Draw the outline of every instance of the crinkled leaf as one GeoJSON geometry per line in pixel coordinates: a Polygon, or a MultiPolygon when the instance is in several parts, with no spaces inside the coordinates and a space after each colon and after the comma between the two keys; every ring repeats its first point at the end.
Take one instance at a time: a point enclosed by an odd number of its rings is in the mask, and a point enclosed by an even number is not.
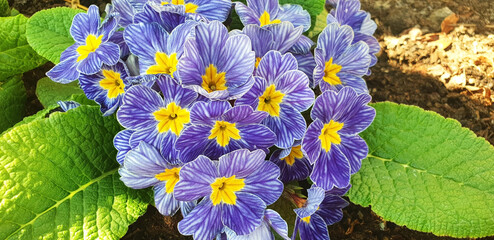
{"type": "Polygon", "coordinates": [[[0,182],[4,183],[0,187],[0,239],[117,239],[125,234],[129,225],[145,212],[150,200],[149,191],[136,191],[125,186],[119,179],[118,169],[120,165],[115,161],[116,153],[112,143],[113,137],[121,128],[114,117],[102,117],[98,107],[94,106],[82,106],[64,113],[60,112],[53,113],[47,118],[38,119],[14,128],[0,136],[0,182]]]}
{"type": "Polygon", "coordinates": [[[2,17],[9,16],[10,14],[10,8],[7,0],[0,0],[0,17],[2,17]]]}
{"type": "Polygon", "coordinates": [[[46,60],[37,54],[29,45],[26,39],[26,24],[28,20],[24,15],[18,15],[14,17],[4,17],[0,18],[0,81],[8,77],[28,71],[44,64],[46,60]]]}
{"type": "Polygon", "coordinates": [[[365,206],[372,205],[372,210],[385,219],[416,230],[455,237],[482,237],[494,234],[494,147],[484,139],[478,137],[468,129],[461,127],[460,123],[452,119],[446,119],[435,113],[411,106],[388,103],[373,104],[377,112],[375,121],[361,136],[367,141],[370,150],[369,157],[363,161],[361,170],[351,178],[353,186],[348,194],[352,202],[365,206]]]}
{"type": "Polygon", "coordinates": [[[57,83],[46,77],[39,80],[37,84],[36,90],[36,94],[42,105],[46,107],[55,104],[59,101],[67,100],[74,94],[83,94],[83,91],[79,87],[77,82],[73,82],[68,84],[63,84],[57,83]]]}
{"type": "Polygon", "coordinates": [[[0,82],[0,133],[9,128],[22,119],[24,115],[26,102],[27,98],[26,95],[26,91],[20,75],[19,75],[8,78],[6,82],[0,82]]]}
{"type": "Polygon", "coordinates": [[[61,53],[68,47],[75,43],[70,34],[70,29],[73,17],[78,13],[83,12],[82,10],[73,9],[64,7],[59,7],[36,12],[29,20],[27,26],[27,39],[29,43],[36,52],[50,61],[54,63],[59,63],[61,53]]]}

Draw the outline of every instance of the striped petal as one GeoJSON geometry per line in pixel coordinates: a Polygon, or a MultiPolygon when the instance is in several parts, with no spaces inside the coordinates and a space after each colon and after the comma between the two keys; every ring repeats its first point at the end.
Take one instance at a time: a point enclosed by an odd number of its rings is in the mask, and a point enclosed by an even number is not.
{"type": "Polygon", "coordinates": [[[158,184],[153,188],[154,192],[154,198],[156,207],[161,214],[165,216],[172,216],[178,211],[179,207],[179,201],[175,199],[172,193],[168,193],[167,194],[165,185],[166,186],[165,182],[161,182],[158,184]]]}
{"type": "Polygon", "coordinates": [[[264,164],[266,155],[262,150],[250,151],[246,149],[240,149],[224,155],[219,158],[219,175],[226,177],[230,177],[234,175],[238,178],[245,178],[257,171],[260,167],[264,164]]]}
{"type": "Polygon", "coordinates": [[[303,9],[302,6],[295,4],[286,4],[282,5],[279,12],[277,16],[280,20],[290,22],[296,27],[302,26],[304,32],[308,30],[310,30],[309,29],[311,25],[311,18],[309,12],[303,9]]]}
{"type": "Polygon", "coordinates": [[[299,229],[300,239],[303,240],[329,240],[329,234],[324,219],[319,216],[320,215],[315,214],[310,217],[310,222],[308,223],[304,221],[300,220],[299,226],[298,231],[299,229]]]}
{"type": "Polygon", "coordinates": [[[340,188],[344,188],[350,184],[350,178],[351,168],[347,158],[338,148],[332,147],[329,152],[322,151],[314,166],[313,171],[310,177],[313,182],[318,186],[323,188],[326,190],[330,190],[335,187],[340,188]]]}
{"type": "Polygon", "coordinates": [[[221,220],[223,224],[233,230],[236,234],[241,235],[249,234],[250,233],[260,226],[263,217],[266,204],[258,197],[252,194],[247,193],[243,192],[237,192],[236,195],[237,196],[236,203],[232,205],[228,204],[222,204],[221,220]]]}
{"type": "Polygon", "coordinates": [[[245,179],[245,187],[240,191],[251,193],[259,197],[268,205],[273,204],[280,197],[283,190],[283,183],[279,180],[278,180],[280,172],[279,168],[273,163],[268,161],[263,161],[263,164],[252,174],[245,179]]]}
{"type": "Polygon", "coordinates": [[[151,128],[156,127],[157,121],[153,115],[153,112],[157,111],[161,107],[165,107],[164,103],[160,95],[155,91],[147,87],[141,86],[132,86],[127,92],[124,97],[122,105],[117,113],[117,118],[121,125],[129,129],[133,130],[137,130],[151,128]]]}
{"type": "Polygon", "coordinates": [[[261,77],[267,80],[268,85],[275,83],[278,78],[288,71],[293,70],[297,70],[298,66],[297,62],[295,58],[292,54],[288,53],[283,55],[277,51],[270,51],[262,58],[259,64],[256,74],[261,77]]]}
{"type": "Polygon", "coordinates": [[[280,148],[288,148],[292,146],[295,140],[299,140],[302,139],[306,130],[306,123],[301,113],[289,105],[287,104],[280,104],[280,116],[276,117],[268,116],[263,122],[263,124],[273,131],[276,135],[276,140],[275,145],[280,148]]]}
{"type": "Polygon", "coordinates": [[[175,145],[176,149],[180,151],[180,159],[184,162],[188,162],[192,161],[200,155],[204,153],[211,143],[211,141],[207,139],[210,134],[211,126],[203,125],[193,125],[184,129],[181,134],[177,140],[175,145]]]}
{"type": "Polygon", "coordinates": [[[358,135],[354,136],[341,135],[342,140],[340,145],[335,145],[347,158],[350,164],[351,168],[351,174],[355,174],[359,170],[361,166],[362,159],[366,158],[368,153],[368,147],[365,141],[360,137],[358,135]]]}
{"type": "Polygon", "coordinates": [[[219,234],[223,228],[223,224],[221,220],[221,208],[213,206],[211,201],[209,199],[205,198],[182,220],[178,224],[178,228],[179,232],[183,235],[193,235],[194,239],[207,240],[213,239],[219,234]]]}
{"type": "Polygon", "coordinates": [[[307,190],[308,194],[307,201],[304,206],[305,207],[294,209],[294,211],[297,215],[299,218],[303,218],[308,217],[312,215],[320,208],[320,204],[321,204],[325,197],[325,190],[322,188],[313,185],[310,189],[307,190]]]}
{"type": "Polygon", "coordinates": [[[195,160],[184,165],[180,171],[180,180],[175,186],[174,190],[174,194],[176,199],[182,201],[192,201],[197,200],[202,197],[208,196],[211,192],[211,188],[210,184],[213,183],[218,176],[218,171],[216,167],[212,161],[208,158],[204,156],[200,156],[195,160]]]}
{"type": "Polygon", "coordinates": [[[313,163],[318,159],[321,152],[321,140],[319,139],[319,135],[320,135],[323,128],[323,124],[320,119],[316,119],[308,127],[303,139],[302,145],[302,149],[311,164],[315,164],[313,163]]]}
{"type": "Polygon", "coordinates": [[[283,104],[287,104],[291,106],[300,112],[307,110],[314,102],[314,94],[313,90],[309,86],[309,80],[307,76],[302,72],[298,70],[292,70],[285,73],[279,77],[276,83],[276,89],[280,91],[285,95],[283,98],[283,104]]]}

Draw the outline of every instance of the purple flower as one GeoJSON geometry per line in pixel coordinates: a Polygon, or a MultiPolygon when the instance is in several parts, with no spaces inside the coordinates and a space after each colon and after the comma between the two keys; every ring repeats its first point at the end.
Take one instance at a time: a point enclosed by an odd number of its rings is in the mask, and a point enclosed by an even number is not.
{"type": "Polygon", "coordinates": [[[147,188],[152,186],[154,191],[154,196],[156,207],[161,214],[168,216],[174,215],[177,212],[178,208],[183,206],[183,210],[189,210],[191,202],[179,201],[174,198],[174,189],[179,179],[179,175],[182,163],[169,161],[161,156],[159,152],[152,146],[142,141],[139,146],[128,152],[121,168],[119,169],[120,179],[127,186],[134,189],[140,189],[147,188]]]}
{"type": "Polygon", "coordinates": [[[343,216],[342,209],[349,204],[343,199],[340,196],[344,195],[349,188],[339,189],[334,189],[325,193],[324,189],[313,185],[312,188],[308,190],[308,197],[304,206],[294,210],[297,216],[295,233],[298,229],[300,236],[300,240],[325,239],[329,240],[329,234],[327,229],[327,225],[331,225],[341,220],[343,216]]]}
{"type": "Polygon", "coordinates": [[[110,66],[115,65],[119,59],[120,53],[119,46],[109,41],[117,26],[117,21],[114,17],[110,16],[100,25],[100,17],[98,7],[91,5],[86,13],[79,13],[74,17],[70,31],[71,35],[76,43],[69,47],[61,54],[60,63],[50,70],[47,74],[53,81],[61,83],[68,83],[78,79],[80,73],[88,75],[94,74],[100,71],[103,63],[110,66]]]}
{"type": "Polygon", "coordinates": [[[184,127],[191,121],[189,108],[193,102],[197,100],[197,94],[190,90],[183,88],[179,85],[171,78],[164,75],[157,80],[157,84],[162,93],[162,98],[159,93],[148,87],[140,85],[131,87],[124,96],[122,105],[117,113],[117,118],[121,125],[130,130],[135,131],[130,138],[129,142],[132,148],[136,147],[141,141],[148,143],[156,147],[167,160],[174,161],[180,158],[179,153],[174,146],[177,139],[183,132],[184,127]]]}
{"type": "Polygon", "coordinates": [[[350,175],[356,173],[360,168],[362,159],[366,157],[368,153],[368,148],[365,142],[358,134],[367,128],[372,122],[375,116],[375,110],[371,107],[367,105],[371,100],[371,96],[367,94],[362,94],[358,95],[352,88],[345,87],[338,93],[334,91],[327,91],[320,95],[316,100],[311,112],[311,117],[314,121],[308,128],[305,134],[302,144],[302,148],[311,164],[314,164],[313,170],[311,176],[312,181],[318,186],[328,190],[334,187],[343,188],[349,185],[350,181],[350,175]]]}
{"type": "Polygon", "coordinates": [[[98,73],[90,75],[81,74],[79,78],[79,82],[82,89],[88,98],[97,102],[100,106],[104,116],[112,115],[120,105],[125,92],[130,87],[130,83],[127,79],[128,75],[128,70],[123,62],[119,61],[116,65],[111,66],[103,65],[101,69],[98,73]]]}
{"type": "Polygon", "coordinates": [[[118,151],[116,159],[119,164],[122,165],[124,161],[126,154],[132,149],[130,145],[130,139],[134,131],[130,130],[122,130],[115,135],[113,142],[114,146],[118,151]]]}
{"type": "Polygon", "coordinates": [[[218,161],[213,161],[203,155],[183,166],[180,172],[180,180],[175,187],[174,194],[177,199],[183,201],[192,201],[204,198],[178,225],[179,231],[185,235],[193,235],[195,239],[212,239],[220,233],[225,226],[234,231],[236,235],[245,235],[252,232],[261,225],[267,205],[274,203],[279,197],[283,190],[283,185],[278,179],[280,170],[272,163],[265,160],[265,154],[261,149],[251,152],[245,149],[241,149],[220,157],[218,161]]]}
{"type": "Polygon", "coordinates": [[[278,0],[247,0],[247,6],[242,3],[238,2],[235,5],[235,9],[245,27],[250,24],[254,24],[262,27],[271,24],[277,24],[286,21],[291,22],[296,27],[303,26],[305,33],[310,27],[311,23],[310,14],[299,5],[291,4],[279,5],[278,0]]]}
{"type": "Polygon", "coordinates": [[[139,62],[140,74],[165,74],[174,77],[174,75],[177,70],[178,62],[184,51],[183,47],[185,40],[196,24],[192,22],[188,22],[177,27],[169,34],[161,27],[156,23],[145,24],[143,23],[129,25],[125,31],[124,37],[132,53],[139,57],[139,62]]]}
{"type": "Polygon", "coordinates": [[[166,1],[158,0],[150,0],[153,2],[159,4],[163,6],[171,5],[183,7],[186,14],[196,14],[200,16],[205,18],[210,21],[217,20],[221,22],[225,21],[229,15],[231,8],[232,4],[231,0],[170,0],[166,1]]]}
{"type": "Polygon", "coordinates": [[[225,232],[227,239],[242,240],[249,240],[253,239],[266,240],[275,240],[274,234],[272,233],[271,229],[275,230],[279,236],[285,239],[289,240],[288,233],[288,226],[285,220],[275,211],[270,209],[266,209],[261,225],[254,230],[254,231],[249,234],[245,235],[238,235],[233,231],[227,227],[225,227],[225,232]]]}
{"type": "MultiPolygon", "coordinates": [[[[361,5],[359,0],[339,0],[336,9],[331,10],[330,14],[328,14],[327,19],[328,24],[334,23],[338,23],[341,25],[349,25],[353,30],[355,35],[352,44],[362,41],[366,43],[369,47],[369,54],[371,58],[371,62],[369,67],[374,66],[377,62],[377,57],[375,56],[380,50],[380,46],[376,38],[373,36],[377,27],[376,23],[370,18],[370,13],[360,10],[361,5]]],[[[370,69],[367,73],[367,75],[370,75],[370,69]]]]}
{"type": "Polygon", "coordinates": [[[261,60],[258,68],[256,74],[254,86],[241,98],[236,101],[235,105],[248,105],[255,109],[268,113],[268,116],[262,123],[267,126],[276,134],[277,138],[275,145],[280,148],[289,148],[293,146],[294,141],[302,139],[306,129],[306,123],[301,113],[309,108],[312,104],[314,100],[314,92],[310,89],[308,77],[302,72],[298,70],[297,61],[290,52],[284,55],[276,51],[269,51],[261,60]]]}
{"type": "Polygon", "coordinates": [[[316,68],[314,70],[314,87],[320,85],[321,91],[332,90],[337,91],[345,86],[349,86],[353,88],[359,93],[367,93],[368,91],[365,81],[361,77],[367,73],[370,62],[370,56],[368,52],[369,47],[363,42],[352,43],[354,37],[353,30],[348,26],[340,26],[336,23],[328,24],[319,37],[317,47],[315,51],[316,68]]]}
{"type": "Polygon", "coordinates": [[[181,160],[185,162],[191,161],[200,155],[204,155],[209,157],[215,159],[234,150],[243,148],[251,150],[260,149],[266,149],[272,146],[276,139],[276,135],[268,128],[260,123],[267,116],[266,112],[255,111],[249,106],[239,106],[231,107],[230,103],[223,101],[215,101],[211,102],[199,102],[195,103],[191,110],[191,125],[186,128],[177,140],[176,147],[180,152],[181,160]]]}
{"type": "Polygon", "coordinates": [[[251,48],[251,44],[249,38],[243,35],[229,36],[227,28],[218,21],[214,21],[208,24],[204,23],[199,23],[196,28],[195,37],[188,39],[185,44],[185,49],[184,56],[180,59],[178,71],[181,82],[185,87],[190,88],[202,95],[212,99],[218,100],[235,99],[241,96],[250,89],[254,81],[252,75],[255,63],[255,55],[251,48]]]}
{"type": "Polygon", "coordinates": [[[112,5],[111,14],[118,14],[119,18],[119,25],[124,28],[133,23],[135,15],[143,10],[145,3],[149,0],[112,0],[112,5]]]}
{"type": "Polygon", "coordinates": [[[286,183],[293,181],[298,181],[306,179],[312,171],[312,167],[310,163],[304,155],[301,148],[301,141],[296,141],[291,148],[275,150],[271,155],[270,160],[277,165],[280,169],[280,180],[286,183]]]}

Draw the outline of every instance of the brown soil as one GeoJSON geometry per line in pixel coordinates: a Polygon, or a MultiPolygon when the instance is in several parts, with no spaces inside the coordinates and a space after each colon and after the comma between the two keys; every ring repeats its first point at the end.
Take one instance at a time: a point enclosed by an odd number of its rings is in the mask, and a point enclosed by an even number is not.
{"type": "MultiPolygon", "coordinates": [[[[437,112],[443,116],[456,119],[479,135],[494,143],[494,115],[491,92],[494,88],[494,0],[361,0],[364,9],[371,12],[378,25],[377,35],[382,47],[378,64],[372,68],[373,74],[366,78],[374,102],[389,101],[414,105],[437,112]],[[459,19],[454,25],[455,29],[447,34],[440,34],[442,20],[451,13],[455,13],[459,19]]],[[[344,217],[341,222],[328,228],[332,239],[387,239],[391,240],[412,239],[453,239],[446,237],[438,237],[431,234],[414,231],[381,219],[369,209],[352,204],[344,210],[344,217]]],[[[179,214],[173,218],[161,216],[154,207],[150,206],[147,213],[130,226],[127,235],[122,239],[188,239],[177,233],[176,224],[180,218],[179,214]]],[[[63,0],[9,0],[10,4],[26,16],[42,9],[67,5],[63,0]]],[[[34,93],[36,83],[52,65],[48,64],[23,75],[28,92],[30,105],[28,111],[32,114],[42,108],[34,93]]],[[[102,7],[111,0],[81,0],[82,5],[96,4],[102,7]]]]}

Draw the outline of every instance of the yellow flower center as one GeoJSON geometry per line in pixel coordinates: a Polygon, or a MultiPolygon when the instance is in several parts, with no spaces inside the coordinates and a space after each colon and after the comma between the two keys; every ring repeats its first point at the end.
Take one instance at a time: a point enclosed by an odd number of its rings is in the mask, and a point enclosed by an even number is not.
{"type": "Polygon", "coordinates": [[[303,154],[301,150],[301,145],[293,147],[292,146],[290,154],[287,157],[280,159],[286,162],[289,166],[292,166],[295,162],[296,159],[300,159],[303,158],[303,154]]]}
{"type": "Polygon", "coordinates": [[[161,181],[166,181],[166,185],[165,185],[167,194],[168,193],[172,193],[176,184],[179,180],[179,173],[181,169],[180,167],[176,167],[178,168],[166,169],[165,170],[165,171],[154,176],[156,178],[161,181]]]}
{"type": "Polygon", "coordinates": [[[212,64],[211,63],[207,69],[206,67],[205,73],[202,77],[203,81],[201,85],[208,93],[215,92],[213,91],[225,90],[227,89],[225,76],[226,72],[222,72],[218,73],[217,68],[212,64]]]}
{"type": "Polygon", "coordinates": [[[208,139],[212,139],[216,138],[217,143],[222,147],[224,147],[229,144],[230,139],[232,138],[236,140],[242,139],[241,138],[240,134],[239,136],[240,131],[236,128],[235,123],[231,123],[223,121],[216,121],[214,126],[211,130],[210,137],[209,135],[208,139]]]}
{"type": "Polygon", "coordinates": [[[259,20],[261,25],[260,25],[261,27],[266,25],[271,24],[281,23],[281,20],[277,19],[271,20],[271,18],[270,14],[266,11],[264,11],[264,13],[260,16],[259,20]]]}
{"type": "Polygon", "coordinates": [[[256,60],[255,64],[255,68],[257,69],[260,63],[261,59],[261,57],[257,57],[256,60]]]}
{"type": "Polygon", "coordinates": [[[235,175],[228,178],[224,177],[218,178],[211,184],[212,192],[210,196],[212,202],[214,206],[222,202],[227,204],[234,205],[236,204],[236,196],[235,192],[239,191],[245,187],[244,179],[237,179],[235,175]]]}
{"type": "Polygon", "coordinates": [[[147,69],[146,74],[167,74],[172,76],[173,78],[173,74],[177,69],[178,61],[176,52],[171,54],[172,55],[167,55],[166,53],[158,52],[155,55],[155,59],[156,65],[151,66],[147,69]]]}
{"type": "Polygon", "coordinates": [[[198,10],[198,5],[192,4],[194,3],[187,3],[186,5],[184,0],[173,0],[171,1],[161,1],[161,5],[173,4],[176,5],[185,5],[185,12],[188,13],[196,13],[197,8],[198,10]]]}
{"type": "Polygon", "coordinates": [[[96,50],[100,45],[102,43],[102,39],[103,35],[101,35],[97,37],[94,35],[91,34],[87,36],[86,41],[86,45],[82,45],[77,48],[76,50],[79,54],[79,56],[76,61],[78,62],[88,57],[89,54],[96,51],[96,50]]]}
{"type": "Polygon", "coordinates": [[[174,134],[178,136],[184,127],[184,125],[190,122],[190,113],[185,109],[183,109],[179,106],[174,103],[176,102],[170,102],[166,108],[162,108],[154,112],[153,114],[155,118],[158,122],[157,127],[159,132],[162,133],[171,130],[174,134]]]}
{"type": "Polygon", "coordinates": [[[332,85],[337,85],[342,84],[341,80],[340,79],[337,75],[337,74],[342,68],[343,67],[337,64],[333,64],[333,58],[330,58],[330,60],[326,62],[325,67],[325,71],[324,69],[325,74],[323,78],[326,82],[332,85]]]}
{"type": "Polygon", "coordinates": [[[342,129],[344,125],[344,123],[334,122],[336,121],[331,120],[329,123],[325,124],[322,130],[321,131],[321,136],[320,134],[319,138],[321,141],[321,145],[323,149],[327,152],[331,149],[331,145],[334,144],[339,144],[341,143],[341,139],[339,133],[338,135],[338,131],[342,129]]]}
{"type": "Polygon", "coordinates": [[[107,93],[108,98],[112,99],[115,98],[121,94],[122,94],[126,91],[124,91],[125,85],[121,77],[120,73],[116,72],[112,70],[108,70],[102,69],[102,73],[105,78],[99,81],[100,86],[104,89],[109,91],[107,93]]]}
{"type": "Polygon", "coordinates": [[[285,94],[281,93],[281,91],[276,91],[274,84],[272,84],[264,91],[263,95],[259,97],[259,101],[258,110],[260,111],[264,111],[268,113],[272,116],[279,116],[280,110],[280,104],[282,101],[285,94]]]}
{"type": "Polygon", "coordinates": [[[310,222],[311,216],[307,216],[307,217],[302,218],[302,222],[303,221],[309,224],[310,222]]]}

